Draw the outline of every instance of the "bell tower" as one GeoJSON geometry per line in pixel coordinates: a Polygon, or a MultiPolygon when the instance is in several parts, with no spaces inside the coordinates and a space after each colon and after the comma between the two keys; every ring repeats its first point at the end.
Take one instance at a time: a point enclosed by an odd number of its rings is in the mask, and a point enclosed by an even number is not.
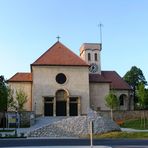
{"type": "Polygon", "coordinates": [[[90,73],[97,74],[101,74],[101,61],[100,56],[101,48],[101,44],[97,43],[84,43],[80,48],[80,57],[90,65],[89,69],[90,73]]]}

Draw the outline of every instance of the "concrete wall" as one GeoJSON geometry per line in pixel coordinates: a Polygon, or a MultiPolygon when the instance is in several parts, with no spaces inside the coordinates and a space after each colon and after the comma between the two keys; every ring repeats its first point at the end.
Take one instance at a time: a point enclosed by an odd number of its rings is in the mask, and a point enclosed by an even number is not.
{"type": "MultiPolygon", "coordinates": [[[[143,117],[144,112],[145,113],[145,117],[148,118],[148,110],[139,110],[131,111],[127,111],[123,110],[125,111],[121,110],[123,111],[119,110],[115,110],[117,111],[113,111],[113,116],[115,120],[122,119],[120,120],[124,120],[137,119],[143,117]]],[[[108,111],[99,111],[98,113],[102,116],[110,118],[111,117],[109,109],[108,111]]]]}
{"type": "Polygon", "coordinates": [[[9,82],[9,86],[12,87],[10,88],[14,90],[14,100],[16,96],[16,91],[18,90],[19,92],[20,89],[24,91],[26,93],[27,97],[27,102],[24,106],[24,109],[27,111],[31,111],[32,109],[32,93],[31,95],[32,91],[31,93],[32,89],[32,85],[31,82],[9,82]]]}
{"type": "Polygon", "coordinates": [[[88,71],[88,67],[72,66],[34,66],[32,67],[33,73],[33,97],[33,109],[35,109],[36,114],[44,114],[44,96],[55,96],[56,91],[62,89],[66,90],[68,91],[70,96],[80,96],[81,98],[81,114],[85,114],[87,111],[88,106],[89,108],[89,84],[88,71]],[[67,79],[67,81],[63,84],[58,84],[55,79],[57,74],[60,74],[58,73],[63,73],[66,75],[67,79]],[[35,105],[36,103],[36,107],[35,105]]]}
{"type": "Polygon", "coordinates": [[[108,95],[108,94],[110,90],[110,88],[109,83],[90,83],[90,98],[91,106],[95,108],[95,109],[97,108],[101,108],[99,109],[104,110],[108,109],[105,104],[105,96],[108,95]]]}

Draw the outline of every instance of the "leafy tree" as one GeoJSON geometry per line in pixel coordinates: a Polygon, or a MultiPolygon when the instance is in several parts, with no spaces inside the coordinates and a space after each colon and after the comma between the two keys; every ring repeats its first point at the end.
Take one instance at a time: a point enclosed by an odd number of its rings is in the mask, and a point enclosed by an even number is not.
{"type": "Polygon", "coordinates": [[[17,110],[16,109],[16,105],[17,103],[14,99],[14,90],[12,90],[9,86],[8,88],[8,92],[7,105],[7,109],[13,111],[17,110]]]}
{"type": "Polygon", "coordinates": [[[136,93],[138,97],[138,101],[140,109],[145,109],[146,105],[145,107],[146,103],[146,99],[147,101],[146,95],[146,91],[143,83],[139,83],[137,87],[137,89],[136,93]]]}
{"type": "Polygon", "coordinates": [[[21,89],[17,91],[16,90],[16,94],[17,106],[18,107],[17,110],[19,111],[23,111],[24,110],[24,106],[27,101],[27,96],[25,92],[21,89]]]}
{"type": "Polygon", "coordinates": [[[7,110],[7,100],[8,94],[7,87],[5,81],[4,76],[0,76],[0,111],[4,112],[5,111],[7,110]]]}
{"type": "Polygon", "coordinates": [[[141,82],[145,85],[147,85],[147,82],[145,78],[141,69],[136,67],[137,66],[132,66],[130,70],[123,76],[125,77],[123,77],[126,82],[134,88],[136,85],[137,87],[140,82],[141,82]]]}
{"type": "Polygon", "coordinates": [[[139,83],[137,89],[136,93],[137,93],[140,110],[141,108],[143,111],[143,115],[141,115],[141,127],[143,124],[144,129],[146,124],[145,121],[145,113],[144,109],[146,108],[146,103],[148,99],[147,96],[148,98],[147,92],[143,83],[139,83]]]}
{"type": "Polygon", "coordinates": [[[145,87],[146,84],[147,86],[147,82],[145,78],[141,69],[136,67],[137,66],[132,66],[130,70],[124,75],[123,79],[133,88],[134,94],[134,102],[135,104],[137,100],[136,99],[136,90],[139,83],[143,83],[145,87]]]}
{"type": "Polygon", "coordinates": [[[148,109],[148,89],[146,87],[145,89],[145,96],[147,99],[145,101],[145,108],[148,109]]]}
{"type": "Polygon", "coordinates": [[[113,110],[114,110],[115,108],[116,110],[119,105],[119,101],[117,97],[113,92],[114,91],[110,91],[110,93],[105,97],[106,105],[106,106],[110,108],[111,112],[111,119],[113,119],[113,110]]]}
{"type": "Polygon", "coordinates": [[[6,110],[7,112],[7,103],[8,93],[5,78],[4,80],[4,76],[0,76],[0,112],[3,112],[3,116],[0,120],[0,123],[4,130],[5,124],[6,126],[5,112],[6,110]]]}

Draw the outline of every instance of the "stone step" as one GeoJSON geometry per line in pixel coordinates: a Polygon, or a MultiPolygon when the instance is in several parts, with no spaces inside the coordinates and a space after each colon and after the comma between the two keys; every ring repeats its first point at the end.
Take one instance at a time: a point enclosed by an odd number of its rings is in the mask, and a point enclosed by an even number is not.
{"type": "MultiPolygon", "coordinates": [[[[56,117],[56,118],[43,119],[45,123],[46,120],[51,120],[46,124],[42,125],[42,127],[39,127],[32,131],[28,133],[28,136],[31,137],[78,137],[81,135],[85,135],[89,134],[89,121],[87,117],[85,116],[79,116],[75,117],[71,117],[61,118],[56,117]]],[[[103,117],[97,116],[93,123],[94,127],[94,134],[101,133],[112,131],[120,131],[120,127],[113,121],[107,118],[107,119],[103,117]]],[[[41,122],[42,124],[43,122],[43,121],[41,122]]]]}

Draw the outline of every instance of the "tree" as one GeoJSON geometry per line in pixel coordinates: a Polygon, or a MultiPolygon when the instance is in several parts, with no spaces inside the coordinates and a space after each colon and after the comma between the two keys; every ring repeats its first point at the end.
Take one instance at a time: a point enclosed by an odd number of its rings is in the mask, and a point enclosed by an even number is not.
{"type": "Polygon", "coordinates": [[[6,126],[5,112],[6,110],[7,112],[7,103],[8,93],[5,78],[4,80],[4,76],[0,76],[0,112],[3,112],[3,116],[1,120],[0,119],[0,123],[4,130],[5,124],[6,126]]]}
{"type": "Polygon", "coordinates": [[[16,94],[17,106],[18,107],[17,110],[19,111],[23,111],[24,110],[24,106],[27,101],[27,96],[25,92],[21,89],[20,88],[17,92],[16,90],[16,94]]]}
{"type": "Polygon", "coordinates": [[[145,108],[148,109],[148,88],[145,88],[145,98],[146,96],[145,104],[145,108]]]}
{"type": "Polygon", "coordinates": [[[114,91],[110,91],[110,92],[105,98],[107,108],[108,106],[111,110],[111,119],[113,119],[113,110],[114,110],[115,108],[116,110],[119,105],[119,101],[117,97],[113,92],[114,91]]]}
{"type": "Polygon", "coordinates": [[[147,96],[148,98],[147,93],[147,92],[143,83],[139,83],[137,89],[136,94],[137,92],[139,106],[141,110],[142,108],[143,112],[143,117],[141,114],[141,127],[142,125],[142,119],[143,121],[143,126],[145,129],[145,113],[144,109],[146,108],[146,103],[148,99],[147,96]]]}
{"type": "Polygon", "coordinates": [[[147,101],[146,95],[146,91],[143,83],[139,83],[137,87],[137,91],[136,92],[138,99],[138,101],[140,109],[145,109],[146,105],[145,107],[146,103],[146,99],[147,101]]]}
{"type": "Polygon", "coordinates": [[[0,76],[0,111],[4,112],[5,111],[7,110],[7,102],[8,94],[7,87],[5,81],[4,76],[0,76]]]}
{"type": "Polygon", "coordinates": [[[17,103],[14,99],[14,89],[13,91],[10,87],[6,88],[8,89],[8,93],[7,104],[7,109],[13,111],[17,110],[16,109],[16,105],[17,103]]]}
{"type": "Polygon", "coordinates": [[[125,74],[123,78],[133,89],[134,96],[133,94],[134,98],[134,102],[135,104],[137,100],[136,99],[136,90],[139,83],[143,83],[145,87],[146,84],[147,86],[147,82],[145,78],[141,69],[136,67],[137,66],[132,66],[130,70],[125,74]]]}

